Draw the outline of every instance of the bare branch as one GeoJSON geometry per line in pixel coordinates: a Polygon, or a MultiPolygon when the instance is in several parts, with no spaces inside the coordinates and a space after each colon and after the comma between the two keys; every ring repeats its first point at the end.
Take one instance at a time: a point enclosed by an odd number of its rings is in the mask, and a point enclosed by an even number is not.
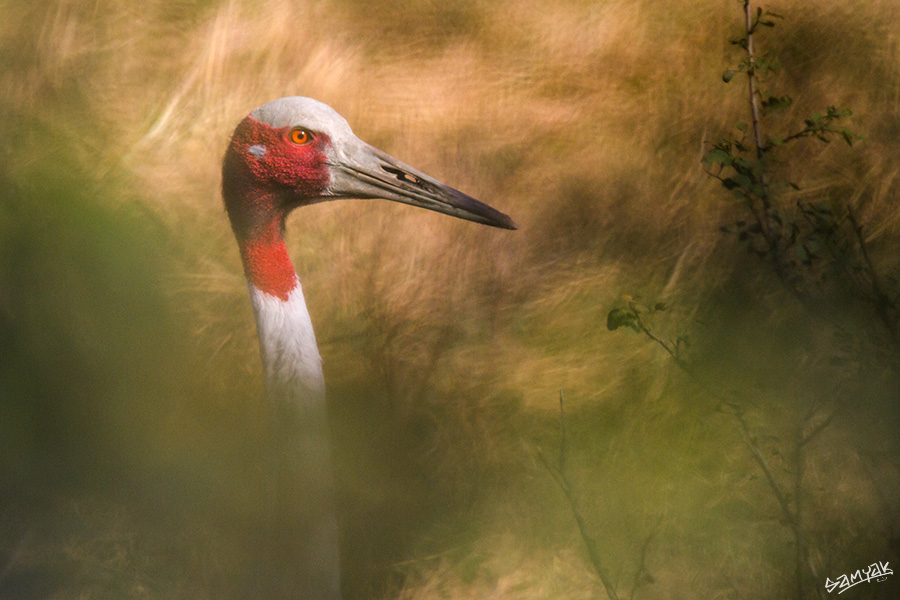
{"type": "Polygon", "coordinates": [[[804,446],[810,442],[827,427],[831,423],[838,412],[837,409],[832,412],[809,432],[800,439],[798,443],[798,447],[804,446]]]}
{"type": "Polygon", "coordinates": [[[655,535],[661,521],[660,520],[645,539],[641,548],[639,564],[635,572],[634,580],[631,592],[629,596],[629,600],[633,600],[638,589],[645,582],[652,582],[653,580],[646,568],[646,555],[651,542],[655,535]]]}
{"type": "Polygon", "coordinates": [[[563,493],[568,503],[587,551],[590,563],[605,589],[610,600],[619,600],[619,597],[611,580],[603,565],[596,542],[590,533],[585,520],[580,510],[570,482],[564,471],[566,447],[567,447],[563,396],[560,391],[560,457],[558,463],[559,467],[553,467],[540,450],[538,450],[538,458],[551,475],[554,481],[563,493]]]}
{"type": "Polygon", "coordinates": [[[848,208],[848,218],[852,226],[857,243],[868,272],[874,298],[873,303],[876,311],[895,345],[900,345],[900,322],[896,315],[897,305],[888,296],[870,256],[862,229],[852,209],[848,208]],[[892,309],[895,314],[891,314],[892,309]]]}

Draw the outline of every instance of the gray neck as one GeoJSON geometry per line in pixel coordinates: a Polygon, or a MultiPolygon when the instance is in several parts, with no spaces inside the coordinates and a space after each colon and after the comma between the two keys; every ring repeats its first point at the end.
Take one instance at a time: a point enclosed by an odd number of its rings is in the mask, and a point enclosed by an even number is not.
{"type": "Polygon", "coordinates": [[[334,505],[334,488],[324,383],[320,358],[312,326],[300,286],[299,281],[285,302],[250,285],[251,298],[256,318],[261,351],[265,370],[266,390],[271,410],[271,436],[273,444],[272,471],[274,480],[273,533],[279,540],[285,573],[276,574],[289,586],[285,591],[294,597],[327,600],[340,600],[340,572],[338,534],[334,505]]]}

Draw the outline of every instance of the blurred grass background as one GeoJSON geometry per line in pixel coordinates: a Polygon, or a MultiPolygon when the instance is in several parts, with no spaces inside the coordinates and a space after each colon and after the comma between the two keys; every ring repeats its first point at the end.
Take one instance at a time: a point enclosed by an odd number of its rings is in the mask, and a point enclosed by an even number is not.
{"type": "MultiPolygon", "coordinates": [[[[741,3],[632,0],[533,3],[520,0],[185,0],[0,2],[0,502],[0,598],[244,598],[261,543],[252,526],[262,504],[259,466],[266,415],[252,312],[219,190],[221,159],[233,126],[257,105],[288,94],[316,97],[343,113],[362,139],[512,215],[521,229],[510,234],[379,201],[327,203],[301,209],[288,222],[289,247],[305,287],[325,362],[338,464],[346,598],[480,597],[523,599],[604,597],[564,498],[536,457],[558,449],[560,391],[566,402],[569,477],[618,593],[629,595],[647,538],[637,598],[793,597],[793,541],[773,496],[731,417],[715,411],[716,401],[646,338],[606,331],[606,314],[627,293],[671,306],[653,324],[665,337],[689,333],[692,360],[716,389],[740,398],[779,479],[792,480],[786,448],[811,405],[839,412],[807,451],[802,519],[818,579],[807,590],[879,560],[900,564],[900,431],[897,369],[869,338],[873,315],[847,304],[843,331],[808,313],[766,268],[720,230],[739,210],[701,167],[708,144],[748,117],[743,83],[722,84],[721,72],[739,60],[741,3]]],[[[796,100],[783,119],[795,122],[829,104],[853,108],[852,128],[866,137],[859,146],[804,144],[783,165],[810,195],[854,198],[876,263],[885,274],[899,272],[900,8],[893,0],[859,2],[779,0],[767,6],[786,18],[758,43],[778,51],[785,68],[777,84],[796,100]]],[[[898,580],[864,585],[857,597],[896,597],[898,580]]]]}

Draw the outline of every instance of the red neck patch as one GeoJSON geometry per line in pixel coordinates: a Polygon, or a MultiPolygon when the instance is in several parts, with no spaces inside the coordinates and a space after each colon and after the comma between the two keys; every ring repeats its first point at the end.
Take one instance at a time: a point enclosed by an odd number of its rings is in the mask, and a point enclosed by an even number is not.
{"type": "Polygon", "coordinates": [[[278,222],[272,222],[270,227],[261,235],[248,239],[239,240],[241,253],[245,274],[249,282],[259,290],[286,301],[289,295],[297,286],[297,277],[291,261],[281,232],[282,224],[278,222]]]}

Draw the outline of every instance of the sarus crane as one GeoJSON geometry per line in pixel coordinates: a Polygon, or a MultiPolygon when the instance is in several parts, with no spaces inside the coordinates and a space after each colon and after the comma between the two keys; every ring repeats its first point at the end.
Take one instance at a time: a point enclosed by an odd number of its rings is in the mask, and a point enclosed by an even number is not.
{"type": "Polygon", "coordinates": [[[254,110],[237,126],[224,157],[222,185],[223,199],[240,252],[256,321],[267,396],[270,405],[274,490],[273,508],[275,537],[290,540],[277,552],[285,567],[277,570],[292,581],[270,585],[277,596],[314,600],[335,600],[341,598],[338,541],[323,372],[312,325],[300,283],[284,242],[285,218],[293,209],[322,201],[347,198],[392,200],[499,228],[516,229],[515,223],[506,215],[442,183],[360,140],[354,135],[347,121],[329,106],[307,97],[280,98],[254,110]]]}

